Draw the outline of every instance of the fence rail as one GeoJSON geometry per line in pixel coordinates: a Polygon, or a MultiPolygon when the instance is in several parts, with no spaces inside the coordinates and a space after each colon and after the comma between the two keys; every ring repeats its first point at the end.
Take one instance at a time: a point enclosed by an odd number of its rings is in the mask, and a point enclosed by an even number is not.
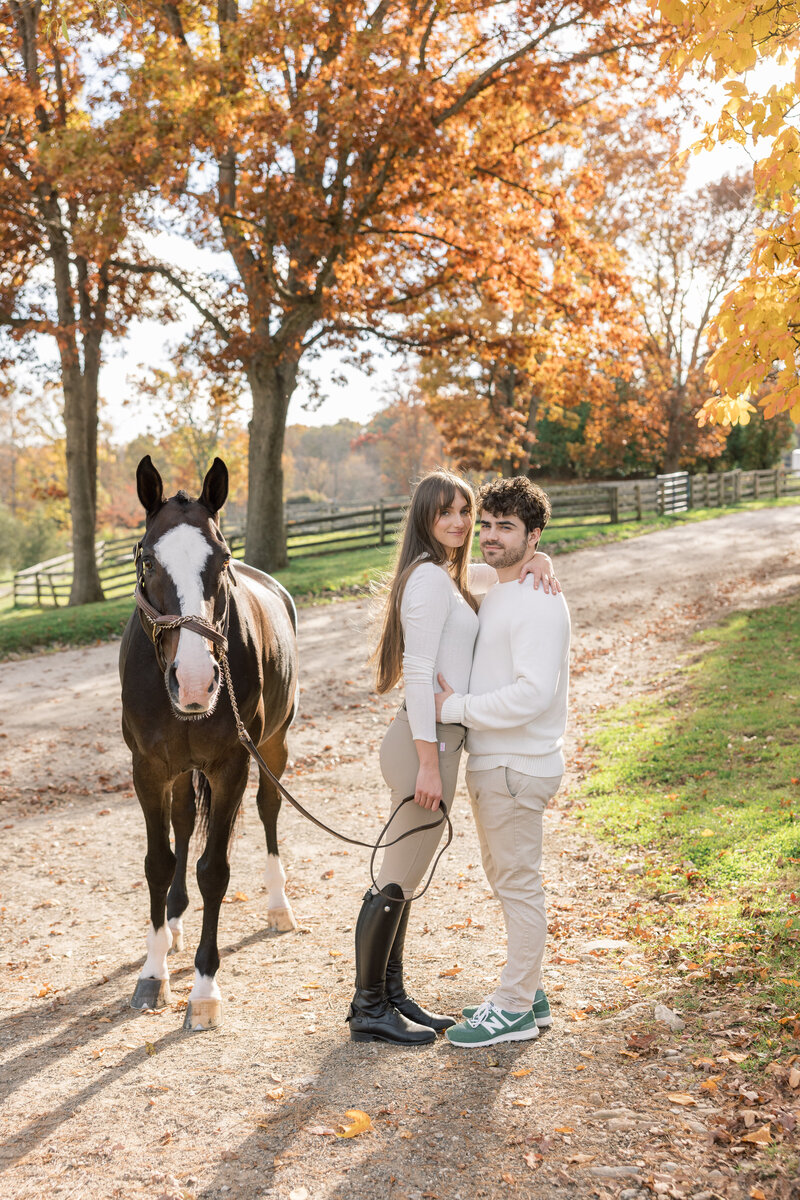
{"type": "MultiPolygon", "coordinates": [[[[766,470],[691,475],[683,472],[641,480],[555,486],[547,490],[553,507],[549,529],[557,530],[588,525],[639,521],[650,515],[677,515],[695,508],[720,507],[746,500],[800,494],[800,477],[782,467],[766,470]]],[[[407,499],[392,498],[359,508],[346,508],[303,516],[289,516],[286,522],[289,560],[389,544],[399,529],[407,499]]],[[[19,571],[12,582],[15,606],[56,606],[67,603],[72,579],[72,554],[65,554],[19,571]]],[[[127,537],[97,543],[96,552],[100,576],[107,599],[132,592],[134,580],[132,548],[142,531],[131,531],[127,537]]],[[[244,557],[244,531],[225,531],[234,557],[244,557]]]]}

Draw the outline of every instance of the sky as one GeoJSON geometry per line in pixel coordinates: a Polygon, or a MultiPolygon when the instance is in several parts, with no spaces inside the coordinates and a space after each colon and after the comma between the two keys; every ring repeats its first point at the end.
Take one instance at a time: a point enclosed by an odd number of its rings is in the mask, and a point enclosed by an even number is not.
{"type": "MultiPolygon", "coordinates": [[[[386,404],[402,360],[400,355],[384,348],[375,341],[370,375],[345,363],[341,352],[325,351],[307,369],[322,386],[327,400],[312,412],[304,408],[309,399],[309,387],[300,383],[289,406],[288,424],[324,425],[346,418],[365,423],[386,404]],[[325,381],[343,375],[347,381],[345,387],[325,381]]],[[[142,411],[141,404],[133,401],[137,391],[129,377],[141,373],[143,366],[168,367],[170,348],[192,324],[188,319],[185,325],[176,324],[166,327],[155,321],[138,322],[107,359],[101,371],[100,392],[105,401],[104,416],[111,424],[115,437],[122,442],[147,429],[154,420],[154,410],[142,411]]],[[[750,166],[752,161],[744,149],[732,143],[692,157],[689,164],[689,184],[693,190],[721,176],[750,166]]],[[[164,237],[154,248],[162,257],[187,267],[219,270],[226,257],[200,252],[180,239],[164,237]]],[[[708,118],[712,118],[723,95],[721,88],[713,88],[709,97],[708,118]]],[[[698,134],[686,128],[685,145],[691,144],[698,134]]]]}

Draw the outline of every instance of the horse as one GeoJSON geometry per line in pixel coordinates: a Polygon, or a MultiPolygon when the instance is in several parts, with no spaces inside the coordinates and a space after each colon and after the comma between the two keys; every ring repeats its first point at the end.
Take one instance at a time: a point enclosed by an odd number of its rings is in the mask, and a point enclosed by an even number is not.
{"type": "MultiPolygon", "coordinates": [[[[137,605],[122,636],[119,663],[122,694],[122,733],[132,755],[133,782],[146,824],[147,850],[144,867],[151,901],[145,960],[130,1005],[137,1009],[162,1007],[170,1001],[168,954],[183,948],[183,915],[188,905],[186,877],[189,844],[199,815],[206,842],[195,872],[204,903],[201,935],[196,952],[194,983],[188,1001],[184,1030],[211,1029],[221,1024],[221,992],[216,978],[220,962],[217,939],[220,907],[229,882],[229,843],[247,782],[250,757],[238,735],[234,713],[238,702],[241,720],[270,770],[279,779],[287,763],[287,733],[298,708],[296,613],[290,594],[272,577],[233,559],[217,520],[229,492],[226,463],[215,457],[196,500],[183,491],[165,500],[160,473],[147,455],[137,466],[137,493],[146,514],[145,534],[136,549],[137,605]],[[222,697],[226,678],[236,696],[222,697]],[[174,852],[170,845],[170,821],[174,834],[174,852]]],[[[277,844],[277,818],[282,800],[274,783],[261,771],[256,804],[266,835],[265,881],[268,888],[268,926],[281,932],[296,928],[277,844]]]]}

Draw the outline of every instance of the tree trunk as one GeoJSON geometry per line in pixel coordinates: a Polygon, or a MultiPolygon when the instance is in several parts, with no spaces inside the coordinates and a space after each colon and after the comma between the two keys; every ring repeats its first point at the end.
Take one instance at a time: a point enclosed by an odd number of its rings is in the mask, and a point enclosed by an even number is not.
{"type": "Polygon", "coordinates": [[[282,456],[288,407],[297,380],[297,364],[259,355],[249,363],[247,373],[252,393],[253,407],[249,430],[249,482],[245,555],[249,564],[263,571],[272,572],[286,566],[288,562],[283,507],[283,475],[282,456]]]}
{"type": "Polygon", "coordinates": [[[97,414],[96,405],[91,402],[93,390],[79,371],[62,373],[66,438],[67,481],[72,530],[73,574],[69,603],[73,606],[104,600],[104,596],[97,566],[95,551],[96,519],[96,468],[97,414]]]}

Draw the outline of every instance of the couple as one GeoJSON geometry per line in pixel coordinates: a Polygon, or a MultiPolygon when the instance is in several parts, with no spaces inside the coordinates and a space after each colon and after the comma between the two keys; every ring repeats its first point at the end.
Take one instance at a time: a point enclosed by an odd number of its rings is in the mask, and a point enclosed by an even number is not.
{"type": "Polygon", "coordinates": [[[417,486],[406,517],[376,653],[378,692],[387,693],[402,677],[406,698],[384,737],[380,754],[382,774],[391,791],[392,813],[413,793],[414,803],[403,804],[386,837],[393,840],[425,823],[431,826],[387,847],[376,883],[364,896],[355,931],[356,989],[347,1018],[352,1041],[384,1041],[405,1045],[429,1044],[442,1029],[453,1045],[472,1046],[533,1039],[552,1020],[540,977],[546,934],[546,917],[541,873],[542,813],[559,786],[564,766],[562,745],[567,713],[569,614],[547,556],[536,551],[540,535],[551,513],[547,495],[527,478],[497,479],[481,488],[478,498],[483,564],[469,564],[477,502],[467,481],[440,469],[427,475],[417,486]],[[488,880],[502,904],[508,939],[508,956],[497,990],[487,999],[463,1010],[464,1021],[428,1012],[408,996],[403,985],[403,951],[412,898],[433,857],[445,824],[432,824],[420,810],[451,809],[464,740],[469,754],[466,778],[488,880]]]}

